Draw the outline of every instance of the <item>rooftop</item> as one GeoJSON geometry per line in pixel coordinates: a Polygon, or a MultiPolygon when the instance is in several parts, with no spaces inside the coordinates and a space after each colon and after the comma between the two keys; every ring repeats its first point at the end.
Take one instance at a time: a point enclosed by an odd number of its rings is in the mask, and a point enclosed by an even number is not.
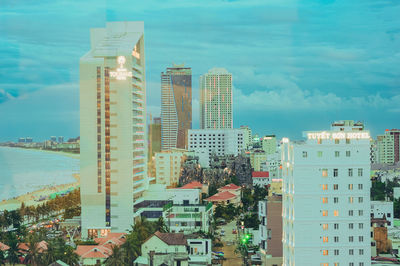
{"type": "Polygon", "coordinates": [[[162,233],[158,231],[153,234],[168,245],[187,245],[187,241],[183,233],[162,233]]]}
{"type": "Polygon", "coordinates": [[[252,177],[255,178],[268,178],[269,176],[269,172],[267,171],[256,171],[252,172],[252,177]]]}
{"type": "Polygon", "coordinates": [[[228,191],[225,191],[218,193],[204,200],[209,201],[223,201],[235,198],[236,196],[236,195],[228,191]]]}
{"type": "Polygon", "coordinates": [[[225,186],[218,189],[219,190],[237,190],[241,188],[241,187],[236,185],[232,183],[231,184],[225,185],[225,186]]]}
{"type": "Polygon", "coordinates": [[[195,189],[199,188],[201,189],[203,185],[202,183],[201,185],[201,183],[197,181],[193,181],[193,182],[187,184],[179,188],[182,189],[195,189]]]}

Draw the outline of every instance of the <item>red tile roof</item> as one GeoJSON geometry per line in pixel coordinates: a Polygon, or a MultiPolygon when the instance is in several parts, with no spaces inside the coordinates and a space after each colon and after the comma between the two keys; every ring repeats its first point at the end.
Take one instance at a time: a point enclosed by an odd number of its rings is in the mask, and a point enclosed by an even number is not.
{"type": "Polygon", "coordinates": [[[1,251],[5,251],[9,249],[10,247],[5,244],[1,242],[0,243],[0,249],[1,251]]]}
{"type": "Polygon", "coordinates": [[[235,198],[236,196],[236,195],[228,191],[225,191],[218,193],[204,200],[211,201],[224,201],[235,198]]]}
{"type": "Polygon", "coordinates": [[[113,252],[109,249],[103,246],[97,245],[78,245],[76,251],[75,249],[75,253],[79,255],[82,258],[108,258],[112,253],[113,252]]]}
{"type": "Polygon", "coordinates": [[[192,182],[187,184],[179,188],[184,189],[196,189],[200,188],[201,189],[203,185],[199,182],[198,181],[194,181],[192,182]]]}
{"type": "Polygon", "coordinates": [[[230,184],[229,184],[225,186],[218,189],[219,190],[237,190],[241,188],[241,187],[236,185],[232,183],[230,184]]]}
{"type": "MultiPolygon", "coordinates": [[[[37,249],[39,253],[41,253],[47,250],[48,243],[44,240],[37,243],[37,249]]],[[[29,245],[26,243],[21,243],[19,244],[18,245],[19,250],[20,249],[22,253],[27,253],[30,249],[29,245]]]]}
{"type": "Polygon", "coordinates": [[[269,176],[269,172],[267,171],[256,171],[252,172],[252,177],[255,178],[268,178],[269,176]]]}
{"type": "Polygon", "coordinates": [[[183,233],[162,233],[158,231],[153,234],[156,236],[161,240],[167,244],[170,245],[187,245],[187,241],[186,238],[183,233]]]}
{"type": "Polygon", "coordinates": [[[106,237],[100,238],[95,238],[94,241],[100,245],[108,244],[112,244],[120,246],[121,245],[125,242],[125,237],[126,233],[108,233],[106,237]]]}

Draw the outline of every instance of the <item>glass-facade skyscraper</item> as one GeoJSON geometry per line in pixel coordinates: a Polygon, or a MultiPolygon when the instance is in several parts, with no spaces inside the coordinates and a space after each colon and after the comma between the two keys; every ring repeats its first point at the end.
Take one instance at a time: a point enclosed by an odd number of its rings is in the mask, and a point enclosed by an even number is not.
{"type": "Polygon", "coordinates": [[[161,150],[168,150],[176,148],[187,149],[187,130],[192,128],[192,73],[191,68],[186,67],[182,64],[167,68],[166,72],[161,72],[161,150]]]}

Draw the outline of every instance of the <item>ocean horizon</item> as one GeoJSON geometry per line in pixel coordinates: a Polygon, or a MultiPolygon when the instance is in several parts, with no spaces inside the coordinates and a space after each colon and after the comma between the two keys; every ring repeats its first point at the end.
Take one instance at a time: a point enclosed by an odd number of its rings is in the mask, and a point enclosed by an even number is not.
{"type": "Polygon", "coordinates": [[[73,175],[79,173],[80,168],[79,159],[61,153],[53,152],[48,152],[39,150],[7,147],[0,147],[0,200],[9,199],[31,192],[47,187],[75,182],[73,175]]]}

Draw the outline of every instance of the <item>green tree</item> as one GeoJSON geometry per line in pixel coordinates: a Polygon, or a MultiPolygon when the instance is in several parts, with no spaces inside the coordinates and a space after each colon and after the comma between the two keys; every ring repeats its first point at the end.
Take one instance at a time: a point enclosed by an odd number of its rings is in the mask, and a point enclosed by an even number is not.
{"type": "Polygon", "coordinates": [[[36,265],[40,265],[41,264],[40,261],[41,254],[39,250],[38,243],[40,242],[38,236],[35,234],[30,234],[27,240],[27,245],[29,249],[24,259],[24,263],[30,264],[34,266],[36,265]]]}
{"type": "Polygon", "coordinates": [[[19,256],[21,255],[18,241],[14,234],[12,234],[9,238],[7,242],[7,245],[10,247],[8,251],[7,252],[7,261],[12,265],[16,265],[14,264],[20,263],[19,256]]]}
{"type": "Polygon", "coordinates": [[[164,233],[169,231],[167,225],[166,225],[164,220],[162,216],[160,216],[157,221],[156,223],[155,230],[164,233]]]}
{"type": "Polygon", "coordinates": [[[6,261],[6,259],[5,252],[1,250],[0,251],[0,265],[5,265],[6,261]]]}
{"type": "Polygon", "coordinates": [[[106,259],[105,264],[105,265],[110,266],[119,266],[124,264],[124,257],[123,259],[124,254],[119,246],[115,245],[113,245],[112,248],[112,254],[106,259]]]}

